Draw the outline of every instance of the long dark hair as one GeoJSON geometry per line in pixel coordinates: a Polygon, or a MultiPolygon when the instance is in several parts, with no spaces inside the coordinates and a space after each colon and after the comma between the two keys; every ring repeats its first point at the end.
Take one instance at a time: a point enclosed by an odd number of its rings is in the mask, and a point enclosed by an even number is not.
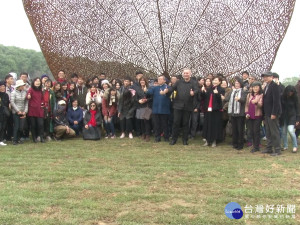
{"type": "Polygon", "coordinates": [[[298,102],[298,98],[296,88],[294,86],[290,85],[288,85],[284,90],[282,97],[284,101],[289,100],[287,99],[292,99],[293,101],[298,102]],[[291,92],[293,93],[290,97],[289,94],[291,92]]]}
{"type": "Polygon", "coordinates": [[[33,79],[31,83],[31,88],[35,90],[42,90],[42,82],[40,78],[38,77],[37,77],[33,79]],[[35,86],[34,83],[36,80],[40,80],[40,86],[38,87],[35,86]]]}
{"type": "Polygon", "coordinates": [[[118,99],[117,93],[118,93],[116,89],[112,87],[112,88],[109,89],[108,95],[107,99],[106,106],[108,106],[111,99],[111,92],[114,91],[116,92],[115,97],[115,102],[113,104],[117,105],[118,99]]]}

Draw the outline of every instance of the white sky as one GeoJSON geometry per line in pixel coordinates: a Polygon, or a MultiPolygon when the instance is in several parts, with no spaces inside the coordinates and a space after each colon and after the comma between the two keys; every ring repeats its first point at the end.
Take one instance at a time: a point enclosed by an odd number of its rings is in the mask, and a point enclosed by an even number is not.
{"type": "MultiPolygon", "coordinates": [[[[0,44],[8,46],[15,46],[27,49],[33,49],[37,51],[41,51],[39,45],[33,32],[23,7],[22,0],[0,0],[0,44]]],[[[300,76],[299,56],[300,50],[300,4],[297,0],[292,19],[289,26],[287,33],[281,45],[279,50],[274,64],[272,70],[273,72],[277,72],[280,76],[280,81],[287,77],[300,76]]]]}

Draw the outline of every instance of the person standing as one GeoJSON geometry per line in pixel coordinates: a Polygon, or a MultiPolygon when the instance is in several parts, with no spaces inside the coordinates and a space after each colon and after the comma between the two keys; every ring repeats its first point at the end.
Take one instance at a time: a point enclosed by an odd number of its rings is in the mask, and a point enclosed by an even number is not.
{"type": "Polygon", "coordinates": [[[0,146],[4,146],[8,145],[4,143],[4,137],[7,125],[7,120],[8,116],[7,113],[9,113],[9,109],[8,111],[9,105],[9,97],[7,93],[6,92],[6,82],[4,81],[0,81],[0,146]],[[6,110],[6,114],[5,112],[6,110]]]}
{"type": "Polygon", "coordinates": [[[273,80],[273,72],[264,72],[261,76],[266,84],[264,89],[263,102],[263,109],[267,141],[267,148],[261,153],[268,153],[272,156],[277,156],[281,154],[280,138],[279,127],[279,117],[282,111],[281,107],[280,96],[280,91],[279,86],[273,80]],[[274,147],[274,152],[273,150],[274,147]]]}
{"type": "Polygon", "coordinates": [[[196,81],[191,79],[191,70],[187,68],[183,70],[183,79],[179,80],[172,86],[160,92],[162,95],[176,91],[176,96],[173,103],[174,115],[174,119],[172,131],[172,139],[170,145],[176,144],[179,134],[179,130],[182,121],[183,131],[183,135],[182,139],[183,141],[183,145],[188,145],[189,122],[191,114],[194,110],[193,106],[193,102],[194,96],[198,94],[198,85],[196,81]]]}
{"type": "Polygon", "coordinates": [[[204,100],[204,106],[205,113],[204,118],[203,133],[202,135],[205,140],[204,146],[211,144],[212,147],[216,147],[216,143],[223,140],[222,117],[223,106],[222,102],[222,98],[225,94],[225,90],[220,86],[221,82],[222,81],[220,77],[215,77],[212,81],[212,86],[207,88],[202,86],[202,97],[204,100]]]}
{"type": "Polygon", "coordinates": [[[23,80],[17,80],[15,87],[15,91],[11,93],[11,104],[13,116],[14,123],[13,134],[13,145],[21,144],[23,143],[20,139],[20,125],[21,119],[27,120],[26,119],[26,115],[28,112],[28,101],[26,97],[27,93],[25,89],[26,83],[23,82],[23,80]]]}
{"type": "Polygon", "coordinates": [[[298,125],[300,120],[298,101],[298,98],[295,87],[288,85],[284,90],[283,94],[281,98],[282,110],[282,114],[280,117],[280,124],[282,131],[282,135],[284,146],[284,150],[288,150],[288,141],[287,134],[288,132],[290,136],[292,141],[293,147],[293,153],[296,153],[298,145],[297,144],[297,140],[296,136],[294,132],[295,124],[298,125]]]}
{"type": "Polygon", "coordinates": [[[259,144],[260,146],[260,129],[262,121],[263,94],[261,82],[256,81],[251,84],[251,93],[248,94],[246,102],[245,111],[247,121],[247,126],[249,133],[250,139],[253,144],[253,149],[252,147],[251,153],[255,152],[260,151],[259,144]]]}
{"type": "Polygon", "coordinates": [[[231,92],[227,97],[224,102],[229,102],[228,107],[228,114],[229,114],[231,118],[232,130],[232,142],[233,148],[237,149],[238,150],[242,150],[244,145],[244,141],[245,119],[245,106],[247,94],[246,93],[243,89],[243,81],[239,78],[237,77],[234,84],[234,87],[231,92]]]}
{"type": "Polygon", "coordinates": [[[161,135],[163,132],[164,136],[164,140],[167,142],[169,141],[169,137],[168,122],[171,111],[170,107],[171,103],[171,100],[169,95],[162,95],[161,96],[160,91],[165,89],[168,88],[165,76],[161,75],[158,78],[158,86],[153,86],[147,91],[147,95],[149,95],[153,96],[152,114],[152,118],[154,123],[155,142],[160,142],[161,140],[161,135]]]}
{"type": "Polygon", "coordinates": [[[42,88],[42,83],[40,78],[36,77],[32,82],[31,87],[28,91],[27,93],[28,105],[28,116],[30,117],[31,129],[32,138],[34,143],[37,143],[37,138],[39,135],[41,143],[44,143],[43,130],[44,132],[44,102],[42,88]],[[38,131],[38,135],[37,133],[36,131],[38,131]]]}

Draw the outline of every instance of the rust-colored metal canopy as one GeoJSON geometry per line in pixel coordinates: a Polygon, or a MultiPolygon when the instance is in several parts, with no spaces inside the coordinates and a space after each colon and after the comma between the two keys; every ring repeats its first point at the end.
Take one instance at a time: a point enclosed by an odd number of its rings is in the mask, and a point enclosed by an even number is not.
{"type": "Polygon", "coordinates": [[[156,74],[166,73],[171,74],[179,74],[183,68],[188,67],[192,69],[194,75],[205,75],[209,73],[222,73],[228,76],[240,75],[242,71],[247,70],[254,75],[259,76],[262,71],[270,70],[274,61],[279,47],[287,30],[294,8],[295,0],[284,1],[280,0],[23,0],[24,7],[40,46],[54,77],[61,68],[69,74],[73,72],[86,76],[97,75],[101,72],[105,72],[112,77],[122,77],[126,75],[133,75],[135,70],[140,69],[156,74]]]}

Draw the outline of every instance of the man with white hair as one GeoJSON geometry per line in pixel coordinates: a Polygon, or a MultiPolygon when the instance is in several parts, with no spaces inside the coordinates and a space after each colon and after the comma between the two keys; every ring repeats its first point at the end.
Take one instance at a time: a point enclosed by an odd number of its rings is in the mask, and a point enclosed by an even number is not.
{"type": "Polygon", "coordinates": [[[166,94],[170,92],[176,91],[176,96],[173,102],[174,115],[174,119],[172,133],[172,139],[170,145],[176,144],[179,134],[179,130],[182,121],[183,131],[183,135],[182,139],[183,141],[183,145],[188,145],[189,121],[191,113],[194,109],[193,108],[193,100],[194,96],[197,96],[198,90],[198,86],[196,81],[191,79],[191,70],[186,67],[183,71],[183,79],[179,80],[172,86],[161,91],[160,94],[166,94]]]}

